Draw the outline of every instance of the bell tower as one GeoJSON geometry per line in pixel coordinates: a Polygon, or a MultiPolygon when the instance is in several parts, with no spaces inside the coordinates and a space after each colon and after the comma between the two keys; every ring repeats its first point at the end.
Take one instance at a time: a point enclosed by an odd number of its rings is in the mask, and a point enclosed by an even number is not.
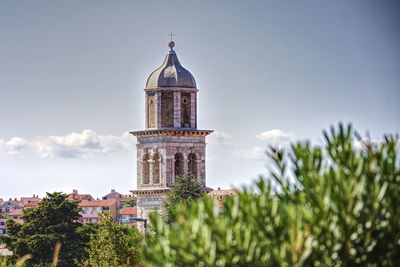
{"type": "Polygon", "coordinates": [[[145,218],[149,211],[161,208],[161,203],[173,185],[178,175],[187,174],[198,180],[205,186],[206,182],[206,136],[212,133],[212,130],[197,130],[197,95],[198,91],[195,80],[191,73],[182,67],[174,50],[175,43],[171,40],[168,44],[169,50],[162,65],[150,74],[145,87],[145,130],[131,132],[137,139],[137,190],[130,191],[138,197],[138,210],[145,218]]]}

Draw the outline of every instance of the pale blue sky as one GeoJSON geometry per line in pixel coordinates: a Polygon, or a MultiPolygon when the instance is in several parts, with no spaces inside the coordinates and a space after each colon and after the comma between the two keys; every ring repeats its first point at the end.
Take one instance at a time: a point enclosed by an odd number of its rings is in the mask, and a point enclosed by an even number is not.
{"type": "Polygon", "coordinates": [[[352,123],[362,133],[368,129],[375,140],[385,133],[400,133],[400,5],[398,1],[379,0],[301,1],[17,1],[2,0],[0,7],[0,198],[17,197],[55,190],[69,192],[74,189],[100,197],[113,188],[124,194],[136,187],[136,159],[135,138],[123,134],[127,131],[144,129],[144,87],[148,75],[161,64],[167,51],[168,33],[174,31],[175,49],[183,66],[194,75],[199,89],[198,108],[199,128],[217,130],[208,140],[207,186],[225,188],[246,183],[265,171],[265,160],[261,154],[267,144],[308,139],[318,142],[322,130],[340,121],[352,123]]]}

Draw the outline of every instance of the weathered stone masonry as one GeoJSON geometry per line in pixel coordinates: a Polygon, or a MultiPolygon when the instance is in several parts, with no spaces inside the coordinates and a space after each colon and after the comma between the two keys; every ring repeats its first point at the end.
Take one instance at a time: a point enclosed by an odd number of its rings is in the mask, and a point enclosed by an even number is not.
{"type": "Polygon", "coordinates": [[[145,90],[146,96],[145,102],[146,130],[130,132],[137,137],[137,190],[130,191],[138,196],[138,203],[139,216],[147,217],[148,212],[160,209],[162,200],[167,196],[170,187],[174,184],[177,175],[188,174],[197,179],[205,186],[206,182],[206,136],[210,134],[213,130],[197,130],[197,94],[198,90],[193,76],[181,66],[174,50],[174,42],[169,42],[170,50],[167,54],[163,64],[151,74],[147,81],[145,90]]]}

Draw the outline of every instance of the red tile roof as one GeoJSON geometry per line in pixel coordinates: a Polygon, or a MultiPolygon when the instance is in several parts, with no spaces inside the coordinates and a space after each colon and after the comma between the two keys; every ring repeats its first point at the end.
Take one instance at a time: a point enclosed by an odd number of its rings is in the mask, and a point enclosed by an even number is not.
{"type": "Polygon", "coordinates": [[[20,207],[23,207],[23,203],[21,203],[21,202],[10,199],[11,200],[2,201],[4,202],[0,203],[1,204],[8,203],[9,202],[14,204],[20,207]]]}
{"type": "Polygon", "coordinates": [[[22,197],[21,196],[20,201],[30,201],[28,200],[33,201],[40,201],[40,198],[36,197],[22,197]]]}
{"type": "Polygon", "coordinates": [[[19,216],[23,215],[23,210],[21,209],[17,209],[17,210],[10,211],[10,212],[6,214],[8,215],[15,216],[19,216]]]}
{"type": "Polygon", "coordinates": [[[112,205],[116,202],[116,199],[109,199],[105,200],[82,200],[79,204],[80,207],[108,207],[112,205]]]}
{"type": "Polygon", "coordinates": [[[40,201],[30,201],[29,203],[25,204],[24,208],[25,207],[37,207],[39,202],[40,201]]]}
{"type": "Polygon", "coordinates": [[[67,199],[70,200],[84,200],[93,199],[93,197],[89,194],[71,194],[67,196],[67,199]]]}
{"type": "Polygon", "coordinates": [[[135,207],[129,207],[124,209],[119,213],[122,215],[137,215],[137,208],[135,207]]]}

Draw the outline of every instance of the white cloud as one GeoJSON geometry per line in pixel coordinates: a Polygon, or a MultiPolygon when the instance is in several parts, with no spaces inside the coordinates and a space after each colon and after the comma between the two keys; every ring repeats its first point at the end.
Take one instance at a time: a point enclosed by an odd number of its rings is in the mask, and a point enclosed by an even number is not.
{"type": "Polygon", "coordinates": [[[235,151],[235,155],[241,158],[253,160],[265,160],[266,158],[266,148],[258,147],[253,147],[252,149],[248,150],[241,150],[235,151]]]}
{"type": "Polygon", "coordinates": [[[267,159],[266,152],[269,146],[271,146],[279,148],[283,148],[288,146],[290,142],[295,140],[296,136],[293,132],[285,132],[281,130],[277,129],[266,131],[256,135],[257,139],[263,141],[265,147],[256,146],[249,149],[239,150],[235,151],[235,155],[242,158],[252,160],[260,160],[264,161],[267,159]]]}
{"type": "Polygon", "coordinates": [[[12,155],[16,155],[21,153],[26,149],[29,147],[29,143],[25,139],[17,137],[14,137],[9,140],[10,141],[5,141],[2,139],[0,139],[0,151],[2,151],[8,154],[12,155]]]}
{"type": "Polygon", "coordinates": [[[135,142],[135,138],[127,132],[123,133],[121,136],[107,135],[100,135],[91,130],[85,130],[80,133],[73,133],[63,136],[54,136],[38,137],[30,141],[17,137],[13,137],[7,142],[0,138],[0,150],[13,155],[31,152],[40,157],[51,157],[72,158],[85,157],[97,154],[104,154],[125,151],[133,151],[133,147],[135,142]]]}
{"type": "Polygon", "coordinates": [[[278,145],[282,143],[286,143],[292,141],[296,138],[296,135],[292,132],[285,132],[281,130],[277,129],[273,129],[273,130],[266,131],[259,134],[256,137],[260,140],[268,142],[269,144],[278,145]]]}
{"type": "Polygon", "coordinates": [[[221,131],[215,130],[208,138],[208,142],[213,145],[232,145],[232,137],[230,134],[223,131],[221,131]]]}

